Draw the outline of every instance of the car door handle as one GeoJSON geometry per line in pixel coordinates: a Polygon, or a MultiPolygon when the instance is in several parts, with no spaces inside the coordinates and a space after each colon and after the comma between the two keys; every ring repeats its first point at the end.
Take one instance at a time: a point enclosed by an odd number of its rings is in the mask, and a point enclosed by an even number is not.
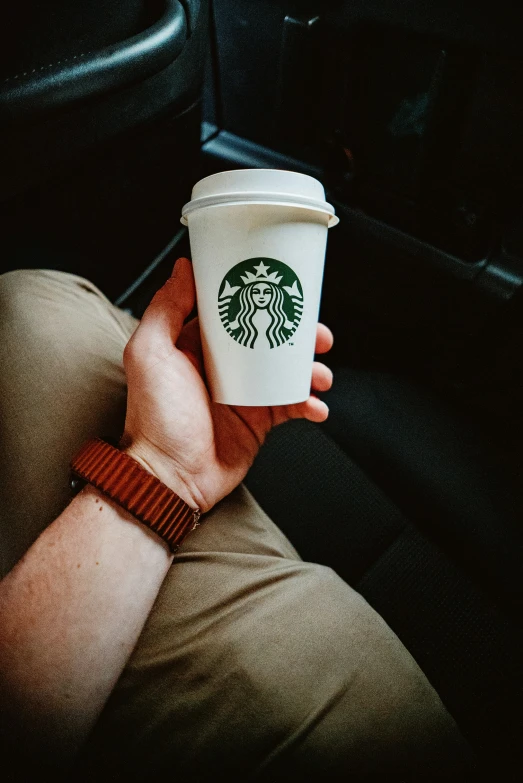
{"type": "Polygon", "coordinates": [[[187,20],[183,5],[177,0],[165,0],[161,18],[146,30],[120,43],[114,44],[95,52],[82,53],[54,63],[9,77],[0,85],[0,118],[4,121],[11,122],[30,117],[34,118],[56,108],[67,108],[83,100],[122,89],[157,73],[174,61],[182,50],[187,37],[187,20]]]}

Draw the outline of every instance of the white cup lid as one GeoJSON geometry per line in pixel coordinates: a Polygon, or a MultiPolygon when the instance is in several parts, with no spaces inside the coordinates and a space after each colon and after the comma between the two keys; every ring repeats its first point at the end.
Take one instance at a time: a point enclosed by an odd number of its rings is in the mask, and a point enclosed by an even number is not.
{"type": "Polygon", "coordinates": [[[182,223],[187,224],[187,216],[197,209],[213,206],[250,203],[255,204],[277,204],[312,209],[329,215],[329,227],[336,225],[340,221],[335,215],[334,207],[325,201],[325,191],[321,182],[310,176],[290,171],[271,169],[242,169],[238,170],[220,172],[202,179],[193,186],[191,201],[182,208],[182,223]]]}

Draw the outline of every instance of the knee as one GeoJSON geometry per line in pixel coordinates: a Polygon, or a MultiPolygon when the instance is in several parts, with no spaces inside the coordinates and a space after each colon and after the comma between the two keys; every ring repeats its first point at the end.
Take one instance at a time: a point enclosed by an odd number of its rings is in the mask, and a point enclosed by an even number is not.
{"type": "MultiPolygon", "coordinates": [[[[0,275],[0,310],[3,314],[1,323],[4,332],[23,325],[27,327],[32,322],[38,322],[41,309],[57,298],[53,293],[52,279],[48,277],[49,273],[43,270],[19,269],[0,275]]],[[[63,273],[53,272],[54,279],[58,282],[63,273]]],[[[23,336],[17,330],[17,337],[23,336]]]]}
{"type": "Polygon", "coordinates": [[[20,350],[22,342],[28,338],[33,340],[38,331],[36,327],[39,319],[38,290],[38,272],[34,270],[16,270],[5,273],[0,276],[0,311],[2,315],[0,322],[0,349],[3,359],[10,358],[20,350]]]}
{"type": "Polygon", "coordinates": [[[21,299],[25,298],[37,285],[38,270],[23,269],[19,269],[3,273],[0,277],[0,300],[2,304],[2,312],[5,313],[10,309],[15,309],[21,299]]]}
{"type": "Polygon", "coordinates": [[[19,348],[22,343],[30,341],[33,346],[37,343],[48,342],[60,333],[62,340],[71,327],[74,330],[80,319],[78,314],[94,313],[99,306],[97,292],[90,282],[69,273],[52,270],[30,269],[19,269],[0,275],[0,310],[2,317],[0,324],[0,332],[4,349],[11,343],[19,348]]]}
{"type": "Polygon", "coordinates": [[[79,291],[89,292],[93,287],[89,282],[69,273],[52,270],[38,269],[17,269],[0,275],[0,299],[3,313],[17,314],[26,313],[42,300],[47,306],[56,301],[63,301],[69,295],[77,296],[79,291]]]}

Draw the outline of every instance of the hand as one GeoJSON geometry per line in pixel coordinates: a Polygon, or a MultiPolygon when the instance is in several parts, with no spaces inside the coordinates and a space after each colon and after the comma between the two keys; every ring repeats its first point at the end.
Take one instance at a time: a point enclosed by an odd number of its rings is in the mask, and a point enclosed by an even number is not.
{"type": "MultiPolygon", "coordinates": [[[[170,278],[154,297],[124,352],[124,363],[128,384],[127,412],[122,447],[133,457],[191,505],[205,512],[234,489],[244,479],[270,429],[290,419],[304,418],[321,423],[328,417],[328,407],[314,395],[301,404],[272,407],[241,407],[212,403],[204,381],[198,318],[183,325],[195,305],[195,291],[191,262],[186,259],[179,259],[170,278]]],[[[312,390],[326,391],[332,386],[332,372],[324,365],[315,361],[312,376],[312,390]]],[[[318,324],[316,353],[326,353],[331,347],[334,339],[328,327],[318,324]]]]}

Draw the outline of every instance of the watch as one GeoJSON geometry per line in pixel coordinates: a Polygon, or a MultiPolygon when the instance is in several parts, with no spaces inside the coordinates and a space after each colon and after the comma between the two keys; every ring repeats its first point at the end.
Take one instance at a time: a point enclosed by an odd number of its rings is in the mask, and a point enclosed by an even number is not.
{"type": "Polygon", "coordinates": [[[74,481],[75,477],[92,485],[123,508],[165,541],[174,554],[186,536],[199,525],[200,510],[191,507],[157,478],[142,467],[136,460],[104,440],[96,438],[85,443],[70,463],[74,481]]]}

